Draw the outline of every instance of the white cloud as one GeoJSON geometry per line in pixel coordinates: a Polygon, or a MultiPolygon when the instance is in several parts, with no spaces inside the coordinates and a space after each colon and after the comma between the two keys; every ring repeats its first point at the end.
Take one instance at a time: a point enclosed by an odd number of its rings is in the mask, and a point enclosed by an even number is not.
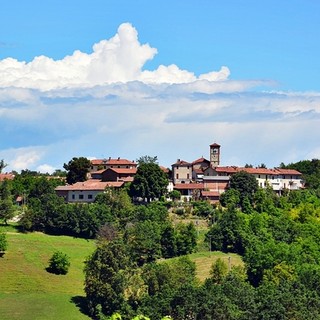
{"type": "MultiPolygon", "coordinates": [[[[148,44],[140,44],[137,31],[130,23],[125,23],[119,26],[116,36],[108,40],[103,40],[93,45],[92,52],[88,54],[76,50],[72,55],[67,56],[60,60],[54,60],[45,56],[38,56],[28,63],[11,58],[8,58],[0,61],[0,87],[7,87],[11,86],[25,88],[35,88],[43,90],[50,90],[56,88],[100,85],[121,82],[123,83],[136,80],[149,83],[186,83],[195,81],[198,78],[191,72],[179,69],[176,65],[165,66],[161,65],[154,71],[141,71],[146,62],[154,57],[158,50],[153,48],[148,44]]],[[[222,67],[220,71],[216,72],[215,71],[199,76],[199,79],[204,79],[212,81],[223,81],[227,79],[230,73],[228,67],[222,67]]]]}
{"type": "Polygon", "coordinates": [[[239,165],[250,163],[257,165],[263,162],[270,166],[296,161],[310,157],[320,158],[317,135],[320,112],[320,92],[293,92],[259,91],[256,87],[274,85],[272,81],[251,80],[247,81],[228,80],[231,71],[226,67],[196,77],[192,71],[182,70],[176,65],[160,66],[155,70],[142,70],[146,61],[153,58],[157,51],[149,45],[139,43],[137,31],[129,24],[122,24],[113,38],[101,41],[93,46],[93,52],[88,54],[77,51],[61,60],[55,61],[50,58],[41,56],[28,63],[18,61],[10,58],[0,61],[0,159],[4,159],[11,170],[29,169],[44,172],[52,172],[77,155],[100,158],[121,156],[133,160],[145,154],[157,155],[161,164],[168,166],[178,158],[192,161],[201,156],[208,157],[208,145],[215,141],[222,145],[222,164],[239,165]]]}

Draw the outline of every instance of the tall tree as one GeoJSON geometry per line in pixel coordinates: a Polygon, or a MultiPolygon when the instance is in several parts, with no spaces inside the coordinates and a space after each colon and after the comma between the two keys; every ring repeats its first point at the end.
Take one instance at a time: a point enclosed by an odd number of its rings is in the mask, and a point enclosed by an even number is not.
{"type": "Polygon", "coordinates": [[[255,193],[258,189],[258,183],[255,177],[252,175],[244,171],[241,171],[231,176],[230,181],[230,188],[233,189],[238,190],[240,194],[240,204],[242,208],[244,203],[244,202],[246,198],[249,199],[250,203],[253,204],[254,195],[255,193]]]}
{"type": "Polygon", "coordinates": [[[2,171],[7,165],[2,158],[0,161],[0,174],[2,171]]]}
{"type": "Polygon", "coordinates": [[[138,167],[137,172],[132,183],[131,182],[130,191],[131,196],[135,197],[139,197],[143,199],[147,199],[148,202],[155,199],[160,199],[164,195],[165,195],[167,191],[168,179],[165,173],[161,169],[158,164],[151,162],[145,163],[147,162],[142,162],[138,167]]]}
{"type": "Polygon", "coordinates": [[[1,183],[0,188],[0,219],[3,219],[5,223],[14,216],[14,207],[11,194],[10,181],[6,180],[1,183]]]}
{"type": "Polygon", "coordinates": [[[78,158],[74,157],[73,159],[68,162],[68,164],[65,163],[63,167],[67,171],[67,175],[66,177],[67,183],[72,184],[76,183],[77,182],[82,182],[87,180],[87,175],[89,171],[91,165],[90,160],[84,157],[80,157],[78,158]]]}

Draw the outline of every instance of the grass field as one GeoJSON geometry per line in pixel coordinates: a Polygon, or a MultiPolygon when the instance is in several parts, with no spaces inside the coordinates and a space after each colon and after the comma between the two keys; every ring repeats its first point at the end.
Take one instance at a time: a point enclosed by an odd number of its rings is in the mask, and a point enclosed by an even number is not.
{"type": "MultiPolygon", "coordinates": [[[[94,241],[63,236],[52,236],[41,233],[18,233],[13,226],[1,226],[0,231],[7,231],[8,250],[0,260],[0,320],[52,320],[61,319],[76,320],[89,319],[78,307],[83,299],[84,295],[83,287],[84,277],[83,271],[84,261],[93,251],[95,247],[94,241]],[[56,275],[47,273],[48,261],[56,249],[65,253],[70,257],[71,266],[67,275],[56,275]]],[[[201,229],[199,233],[201,251],[190,255],[191,260],[196,263],[197,271],[197,276],[201,282],[209,276],[210,268],[216,259],[221,258],[230,267],[244,264],[238,255],[209,251],[207,244],[203,243],[204,233],[201,229]]]]}
{"type": "Polygon", "coordinates": [[[26,320],[49,319],[90,319],[78,310],[80,309],[76,306],[84,295],[83,288],[84,275],[83,272],[84,261],[93,251],[95,246],[93,241],[63,236],[52,236],[39,233],[32,233],[26,234],[14,232],[14,228],[6,228],[8,244],[9,244],[7,252],[0,260],[0,320],[9,320],[22,319],[26,320]],[[71,266],[67,275],[55,275],[47,272],[48,261],[56,249],[65,253],[70,257],[71,266]]]}

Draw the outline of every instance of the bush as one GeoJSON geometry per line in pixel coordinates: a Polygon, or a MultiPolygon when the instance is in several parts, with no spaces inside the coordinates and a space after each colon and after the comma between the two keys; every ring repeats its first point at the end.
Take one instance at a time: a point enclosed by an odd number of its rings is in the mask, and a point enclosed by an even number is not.
{"type": "Polygon", "coordinates": [[[0,233],[0,253],[4,254],[3,253],[7,250],[7,243],[6,234],[4,233],[0,233]]]}
{"type": "Polygon", "coordinates": [[[56,251],[52,256],[49,261],[49,267],[47,268],[47,272],[48,271],[55,274],[67,274],[70,266],[70,262],[69,257],[65,254],[59,251],[56,251]]]}

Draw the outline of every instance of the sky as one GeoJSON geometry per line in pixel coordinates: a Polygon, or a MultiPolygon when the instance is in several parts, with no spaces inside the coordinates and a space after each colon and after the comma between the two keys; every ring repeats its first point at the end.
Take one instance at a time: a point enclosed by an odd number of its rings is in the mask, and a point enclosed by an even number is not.
{"type": "Polygon", "coordinates": [[[1,1],[0,22],[0,158],[8,164],[4,171],[34,170],[51,173],[75,157],[99,158],[118,157],[135,160],[144,155],[157,156],[160,164],[169,167],[179,159],[191,162],[201,157],[209,158],[209,145],[215,142],[221,145],[221,165],[257,166],[264,162],[269,168],[306,159],[320,158],[319,130],[320,116],[320,1],[314,0],[253,1],[249,0],[169,0],[156,1],[138,0],[50,0],[8,1],[1,1]]]}

